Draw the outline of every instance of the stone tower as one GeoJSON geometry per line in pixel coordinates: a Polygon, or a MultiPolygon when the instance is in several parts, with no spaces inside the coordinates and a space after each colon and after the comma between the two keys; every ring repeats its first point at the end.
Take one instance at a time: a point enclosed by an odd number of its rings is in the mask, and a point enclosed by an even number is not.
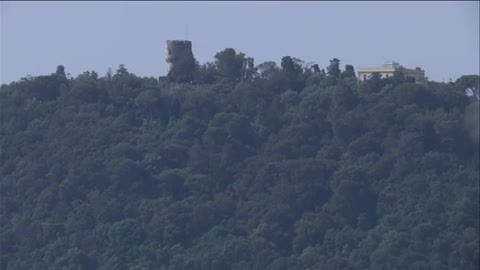
{"type": "Polygon", "coordinates": [[[192,49],[192,45],[191,41],[185,40],[167,40],[166,47],[166,54],[167,56],[166,61],[168,64],[168,77],[175,76],[179,75],[176,73],[183,72],[189,73],[189,66],[196,63],[193,57],[192,49]]]}

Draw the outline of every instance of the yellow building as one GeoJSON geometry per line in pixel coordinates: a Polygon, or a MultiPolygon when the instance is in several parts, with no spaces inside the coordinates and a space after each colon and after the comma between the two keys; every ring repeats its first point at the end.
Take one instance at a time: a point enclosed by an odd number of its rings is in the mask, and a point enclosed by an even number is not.
{"type": "Polygon", "coordinates": [[[373,74],[377,73],[383,78],[387,78],[393,76],[394,72],[398,70],[403,72],[406,77],[413,77],[417,83],[422,83],[422,84],[426,82],[425,71],[418,67],[414,69],[403,68],[400,64],[394,61],[388,61],[380,67],[373,67],[359,68],[358,77],[360,81],[364,81],[370,79],[373,74]]]}

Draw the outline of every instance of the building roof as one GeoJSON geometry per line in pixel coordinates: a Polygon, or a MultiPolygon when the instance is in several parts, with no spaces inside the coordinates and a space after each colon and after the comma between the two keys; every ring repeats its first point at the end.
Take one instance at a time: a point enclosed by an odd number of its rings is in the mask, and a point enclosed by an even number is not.
{"type": "Polygon", "coordinates": [[[393,67],[362,67],[364,68],[359,68],[358,71],[360,73],[372,73],[379,72],[377,73],[388,72],[394,72],[396,69],[393,67]]]}
{"type": "Polygon", "coordinates": [[[391,60],[390,61],[386,61],[382,66],[378,67],[363,67],[359,68],[359,72],[373,73],[376,72],[382,73],[383,72],[393,72],[398,69],[402,67],[398,62],[391,60]]]}
{"type": "Polygon", "coordinates": [[[383,65],[383,67],[394,68],[398,68],[402,66],[399,63],[392,60],[388,61],[386,61],[383,65]]]}

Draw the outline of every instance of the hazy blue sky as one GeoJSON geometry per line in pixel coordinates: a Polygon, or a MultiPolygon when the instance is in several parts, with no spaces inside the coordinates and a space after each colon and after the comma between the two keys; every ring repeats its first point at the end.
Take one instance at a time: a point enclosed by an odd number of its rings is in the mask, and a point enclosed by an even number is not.
{"type": "Polygon", "coordinates": [[[193,43],[194,55],[201,64],[213,60],[215,53],[229,47],[254,58],[256,65],[268,60],[279,62],[282,56],[289,55],[325,67],[334,56],[342,61],[342,67],[346,64],[352,64],[355,68],[381,65],[386,60],[394,60],[407,67],[422,67],[430,79],[439,81],[457,78],[463,74],[479,74],[479,2],[300,2],[296,1],[286,2],[90,2],[1,2],[1,83],[8,83],[30,74],[41,75],[53,73],[58,65],[63,64],[68,72],[75,76],[87,70],[96,70],[102,77],[110,66],[115,71],[119,64],[124,64],[129,71],[141,76],[155,76],[165,75],[167,68],[165,61],[165,41],[169,39],[185,39],[185,24],[189,27],[189,38],[193,43]]]}

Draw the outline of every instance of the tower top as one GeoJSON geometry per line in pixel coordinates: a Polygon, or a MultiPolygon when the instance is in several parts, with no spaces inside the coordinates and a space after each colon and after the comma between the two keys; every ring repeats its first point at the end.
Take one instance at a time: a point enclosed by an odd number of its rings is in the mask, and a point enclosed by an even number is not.
{"type": "Polygon", "coordinates": [[[168,46],[168,44],[178,44],[180,45],[183,44],[191,44],[191,41],[189,40],[168,40],[166,41],[168,46]]]}

